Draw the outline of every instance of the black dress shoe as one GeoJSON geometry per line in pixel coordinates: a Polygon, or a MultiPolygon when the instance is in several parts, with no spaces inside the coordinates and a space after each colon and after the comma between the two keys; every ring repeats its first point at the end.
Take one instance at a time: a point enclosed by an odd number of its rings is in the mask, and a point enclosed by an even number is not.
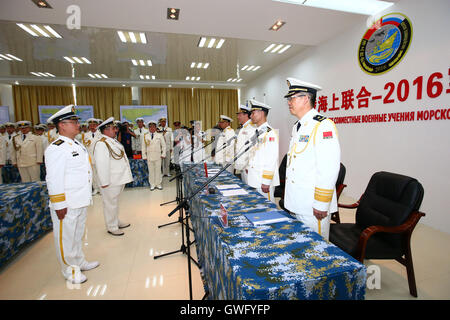
{"type": "Polygon", "coordinates": [[[124,235],[124,232],[122,231],[117,230],[115,231],[107,231],[108,233],[114,236],[120,236],[124,235]]]}
{"type": "Polygon", "coordinates": [[[118,228],[119,226],[119,229],[123,229],[129,227],[130,225],[130,223],[125,223],[121,225],[119,224],[118,228]]]}

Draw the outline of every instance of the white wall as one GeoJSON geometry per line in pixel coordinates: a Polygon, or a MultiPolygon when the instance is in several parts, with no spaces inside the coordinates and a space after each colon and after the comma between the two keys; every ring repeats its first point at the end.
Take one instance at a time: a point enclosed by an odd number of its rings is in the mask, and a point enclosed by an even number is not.
{"type": "MultiPolygon", "coordinates": [[[[325,89],[318,94],[328,96],[329,108],[333,92],[340,98],[340,92],[354,88],[355,97],[363,85],[375,95],[386,95],[385,84],[390,81],[396,84],[402,79],[407,79],[411,85],[409,98],[404,102],[384,104],[379,100],[370,102],[369,108],[358,109],[356,100],[354,109],[324,112],[329,117],[438,109],[450,109],[450,93],[445,93],[450,87],[450,40],[448,34],[450,27],[450,0],[402,0],[383,13],[399,12],[409,17],[413,27],[413,37],[408,51],[402,61],[387,73],[375,76],[366,74],[360,69],[357,58],[359,44],[367,28],[366,19],[361,19],[361,23],[343,34],[316,47],[310,48],[256,79],[243,89],[241,95],[242,100],[254,97],[269,104],[272,108],[268,119],[274,128],[279,128],[281,137],[280,154],[284,155],[288,149],[291,128],[296,119],[290,115],[284,95],[287,91],[286,78],[293,77],[321,85],[325,89]],[[419,76],[424,76],[424,93],[428,77],[435,72],[442,72],[443,94],[433,99],[424,94],[422,100],[417,100],[413,80],[419,76]]],[[[350,124],[337,124],[342,152],[342,160],[347,169],[345,194],[356,199],[362,194],[373,172],[384,170],[416,177],[424,186],[425,194],[421,209],[427,215],[421,222],[450,234],[450,120],[432,120],[426,121],[350,124]]]]}

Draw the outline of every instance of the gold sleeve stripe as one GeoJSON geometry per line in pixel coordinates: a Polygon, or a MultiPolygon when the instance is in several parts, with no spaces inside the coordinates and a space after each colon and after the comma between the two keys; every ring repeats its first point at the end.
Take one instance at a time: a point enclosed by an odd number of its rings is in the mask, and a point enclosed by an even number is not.
{"type": "Polygon", "coordinates": [[[263,179],[272,180],[273,179],[273,175],[267,175],[263,174],[262,178],[263,176],[263,179]]]}
{"type": "Polygon", "coordinates": [[[329,193],[333,193],[334,189],[324,189],[316,187],[315,186],[315,190],[316,192],[329,193]]]}
{"type": "Polygon", "coordinates": [[[66,200],[65,198],[65,194],[63,193],[64,194],[50,195],[50,200],[52,203],[56,203],[65,201],[66,200]]]}
{"type": "Polygon", "coordinates": [[[273,177],[274,172],[272,171],[263,170],[263,175],[272,175],[273,177]]]}
{"type": "Polygon", "coordinates": [[[315,193],[314,198],[316,200],[322,202],[327,203],[331,202],[332,198],[332,195],[328,196],[326,196],[315,193]]]}

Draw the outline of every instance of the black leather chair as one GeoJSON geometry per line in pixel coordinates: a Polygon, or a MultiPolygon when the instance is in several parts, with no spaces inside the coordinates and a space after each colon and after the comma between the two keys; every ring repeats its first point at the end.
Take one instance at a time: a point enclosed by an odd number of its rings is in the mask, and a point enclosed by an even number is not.
{"type": "Polygon", "coordinates": [[[352,205],[345,205],[339,204],[339,207],[348,208],[356,208],[356,224],[344,223],[330,225],[330,241],[363,263],[364,259],[395,259],[406,267],[410,292],[412,296],[417,297],[417,293],[412,258],[410,241],[413,230],[418,222],[425,214],[419,211],[424,194],[424,190],[421,184],[414,178],[398,174],[386,172],[377,172],[372,176],[364,193],[358,202],[352,205]]]}
{"type": "Polygon", "coordinates": [[[284,201],[285,183],[286,173],[287,157],[287,153],[283,158],[281,163],[280,164],[279,169],[279,173],[280,185],[275,187],[274,193],[274,197],[278,197],[281,198],[279,202],[280,207],[284,210],[285,210],[284,205],[284,201]]]}
{"type": "MultiPolygon", "coordinates": [[[[338,202],[343,189],[348,185],[344,184],[345,174],[346,176],[346,170],[345,166],[341,163],[340,164],[340,169],[336,183],[336,192],[337,200],[338,202]]],[[[339,211],[337,211],[331,214],[331,220],[337,223],[340,223],[340,218],[339,211]]]]}

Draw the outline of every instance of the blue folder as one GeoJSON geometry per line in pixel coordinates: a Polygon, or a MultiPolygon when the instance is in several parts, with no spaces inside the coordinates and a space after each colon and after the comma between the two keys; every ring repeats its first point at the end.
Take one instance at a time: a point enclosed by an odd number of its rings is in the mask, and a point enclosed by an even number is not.
{"type": "Polygon", "coordinates": [[[277,211],[268,211],[264,212],[261,212],[244,214],[245,217],[255,226],[261,225],[270,224],[281,222],[290,221],[291,219],[283,214],[277,211]]]}

